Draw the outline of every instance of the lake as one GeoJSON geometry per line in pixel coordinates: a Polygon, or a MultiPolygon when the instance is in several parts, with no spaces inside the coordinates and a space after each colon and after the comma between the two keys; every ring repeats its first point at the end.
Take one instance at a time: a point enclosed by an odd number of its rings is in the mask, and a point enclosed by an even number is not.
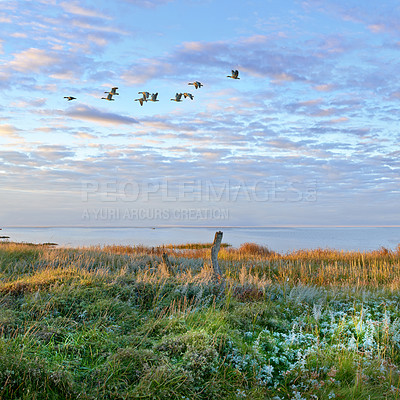
{"type": "Polygon", "coordinates": [[[223,243],[228,243],[235,247],[246,242],[252,242],[266,246],[272,250],[283,253],[298,249],[331,248],[331,249],[369,251],[383,247],[394,250],[400,242],[400,227],[338,227],[316,228],[254,228],[232,227],[227,228],[183,227],[134,228],[90,227],[15,227],[9,228],[3,227],[0,236],[9,236],[11,241],[37,243],[53,242],[61,246],[75,247],[113,244],[124,245],[138,245],[155,246],[172,243],[176,244],[200,242],[212,242],[216,231],[223,230],[223,243]]]}

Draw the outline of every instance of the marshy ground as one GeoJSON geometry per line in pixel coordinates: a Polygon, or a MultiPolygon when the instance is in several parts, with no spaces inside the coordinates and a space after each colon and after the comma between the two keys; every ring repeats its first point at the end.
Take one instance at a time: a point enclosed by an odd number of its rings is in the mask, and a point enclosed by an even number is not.
{"type": "Polygon", "coordinates": [[[244,244],[238,250],[224,246],[219,253],[219,261],[226,283],[215,281],[210,263],[210,245],[196,244],[177,247],[110,246],[73,249],[5,242],[0,244],[0,399],[294,399],[400,399],[400,249],[392,251],[383,248],[367,253],[334,251],[323,249],[298,251],[281,255],[254,244],[244,244]],[[161,258],[166,251],[173,268],[168,269],[161,258]]]}

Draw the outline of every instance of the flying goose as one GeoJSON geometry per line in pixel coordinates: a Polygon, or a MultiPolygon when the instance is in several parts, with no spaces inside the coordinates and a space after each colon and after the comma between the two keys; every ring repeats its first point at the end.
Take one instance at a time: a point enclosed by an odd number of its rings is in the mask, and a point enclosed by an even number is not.
{"type": "Polygon", "coordinates": [[[195,89],[197,89],[203,86],[204,85],[197,81],[190,83],[189,81],[188,85],[194,85],[195,87],[195,89]]]}
{"type": "Polygon", "coordinates": [[[135,101],[139,101],[140,105],[143,106],[143,102],[146,101],[148,101],[143,98],[138,98],[140,99],[135,99],[135,101]]]}
{"type": "Polygon", "coordinates": [[[70,101],[76,99],[75,97],[69,96],[68,96],[63,97],[69,100],[67,101],[70,101]]]}
{"type": "Polygon", "coordinates": [[[175,98],[169,100],[173,101],[180,102],[181,102],[182,93],[176,93],[175,98]]]}
{"type": "Polygon", "coordinates": [[[228,77],[234,79],[241,79],[237,76],[239,75],[239,71],[237,70],[232,70],[232,75],[226,77],[228,77]]]}
{"type": "Polygon", "coordinates": [[[158,92],[156,93],[151,94],[151,98],[150,101],[155,102],[159,101],[158,99],[157,101],[158,92]]]}
{"type": "Polygon", "coordinates": [[[192,100],[193,100],[194,96],[190,93],[185,93],[183,94],[185,98],[188,97],[192,100]]]}
{"type": "Polygon", "coordinates": [[[115,100],[111,97],[113,96],[110,92],[107,97],[103,97],[100,99],[105,99],[109,101],[113,101],[115,100]]]}
{"type": "Polygon", "coordinates": [[[149,92],[141,91],[143,92],[138,92],[138,94],[142,94],[143,96],[143,98],[146,102],[148,98],[149,98],[150,94],[149,92]]]}

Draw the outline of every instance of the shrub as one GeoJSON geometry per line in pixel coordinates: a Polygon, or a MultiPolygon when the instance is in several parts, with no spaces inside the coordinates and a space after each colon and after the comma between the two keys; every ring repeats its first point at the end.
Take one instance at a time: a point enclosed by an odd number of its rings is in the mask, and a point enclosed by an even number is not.
{"type": "Polygon", "coordinates": [[[238,250],[241,253],[245,255],[250,255],[269,256],[275,254],[274,252],[269,250],[266,246],[259,245],[255,243],[246,242],[246,243],[241,244],[238,250]]]}

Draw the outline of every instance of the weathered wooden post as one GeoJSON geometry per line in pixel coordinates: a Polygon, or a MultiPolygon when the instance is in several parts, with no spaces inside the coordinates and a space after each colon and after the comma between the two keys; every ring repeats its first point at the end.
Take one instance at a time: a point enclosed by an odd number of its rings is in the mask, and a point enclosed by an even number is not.
{"type": "Polygon", "coordinates": [[[173,273],[172,268],[170,261],[168,257],[168,254],[164,252],[163,254],[162,252],[162,259],[165,266],[169,274],[173,273]]]}
{"type": "Polygon", "coordinates": [[[220,249],[221,241],[222,241],[223,233],[222,231],[218,231],[215,235],[214,241],[211,250],[211,262],[214,273],[214,277],[219,281],[223,280],[222,279],[222,275],[221,270],[218,264],[218,253],[220,249]]]}

